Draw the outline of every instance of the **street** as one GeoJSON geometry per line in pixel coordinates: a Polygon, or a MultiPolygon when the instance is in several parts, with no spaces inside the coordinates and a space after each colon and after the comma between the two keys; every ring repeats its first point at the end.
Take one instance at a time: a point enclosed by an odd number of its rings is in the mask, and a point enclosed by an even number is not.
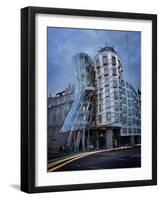
{"type": "Polygon", "coordinates": [[[80,153],[76,155],[66,157],[61,159],[57,161],[51,162],[48,166],[48,172],[59,171],[65,171],[86,170],[107,169],[126,168],[130,168],[141,167],[141,149],[140,147],[136,147],[134,148],[128,148],[109,151],[110,150],[104,150],[89,152],[80,153]]]}

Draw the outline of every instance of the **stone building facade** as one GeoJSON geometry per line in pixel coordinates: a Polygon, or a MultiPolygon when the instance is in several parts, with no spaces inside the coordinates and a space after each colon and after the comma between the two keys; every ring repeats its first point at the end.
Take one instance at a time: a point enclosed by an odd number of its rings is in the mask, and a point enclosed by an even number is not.
{"type": "Polygon", "coordinates": [[[63,91],[58,93],[53,97],[54,96],[49,96],[48,99],[48,151],[52,153],[52,152],[56,152],[59,150],[60,146],[61,136],[59,133],[60,130],[63,124],[64,120],[70,109],[73,103],[74,99],[74,86],[70,85],[63,91]]]}

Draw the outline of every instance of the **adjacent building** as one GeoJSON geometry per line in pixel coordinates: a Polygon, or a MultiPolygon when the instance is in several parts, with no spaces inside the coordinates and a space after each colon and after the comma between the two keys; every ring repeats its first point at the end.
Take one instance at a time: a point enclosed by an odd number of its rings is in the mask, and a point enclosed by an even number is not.
{"type": "Polygon", "coordinates": [[[70,110],[74,100],[74,86],[73,86],[69,84],[69,85],[65,90],[58,93],[54,96],[54,97],[50,95],[48,98],[48,151],[52,153],[53,152],[57,152],[60,148],[61,139],[61,135],[59,133],[63,125],[63,123],[69,111],[70,110]]]}

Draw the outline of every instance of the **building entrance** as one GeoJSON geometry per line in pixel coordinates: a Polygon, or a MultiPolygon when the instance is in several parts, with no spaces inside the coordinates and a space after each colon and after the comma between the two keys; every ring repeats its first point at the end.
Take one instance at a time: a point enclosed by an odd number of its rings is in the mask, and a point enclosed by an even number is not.
{"type": "Polygon", "coordinates": [[[125,146],[129,146],[131,142],[130,137],[131,136],[120,136],[120,128],[114,128],[113,131],[113,147],[115,148],[119,147],[123,146],[121,147],[125,146]]]}

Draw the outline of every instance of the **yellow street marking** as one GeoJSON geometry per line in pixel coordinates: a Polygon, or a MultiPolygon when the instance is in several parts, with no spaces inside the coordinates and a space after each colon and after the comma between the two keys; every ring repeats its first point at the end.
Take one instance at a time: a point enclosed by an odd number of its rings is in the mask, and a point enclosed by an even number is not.
{"type": "MultiPolygon", "coordinates": [[[[49,168],[56,165],[55,165],[63,162],[68,160],[77,157],[77,156],[80,156],[88,153],[81,153],[81,154],[74,155],[57,161],[55,161],[49,164],[48,164],[48,168],[49,168]]],[[[88,152],[89,153],[89,152],[88,152]]]]}
{"type": "MultiPolygon", "coordinates": [[[[101,150],[90,152],[80,153],[82,154],[71,156],[72,157],[65,158],[61,160],[56,161],[52,163],[48,164],[48,171],[50,172],[54,171],[59,168],[65,165],[81,158],[94,154],[102,152],[108,152],[112,150],[116,150],[123,149],[125,148],[117,148],[113,149],[109,149],[101,150]],[[54,166],[60,163],[61,164],[55,167],[54,166]]],[[[126,147],[125,149],[129,148],[130,147],[126,147]]]]}
{"type": "Polygon", "coordinates": [[[79,156],[67,161],[67,162],[61,164],[55,167],[48,170],[50,172],[54,171],[59,168],[67,164],[79,159],[85,157],[89,155],[93,154],[95,153],[90,153],[88,154],[87,154],[79,156]]]}

